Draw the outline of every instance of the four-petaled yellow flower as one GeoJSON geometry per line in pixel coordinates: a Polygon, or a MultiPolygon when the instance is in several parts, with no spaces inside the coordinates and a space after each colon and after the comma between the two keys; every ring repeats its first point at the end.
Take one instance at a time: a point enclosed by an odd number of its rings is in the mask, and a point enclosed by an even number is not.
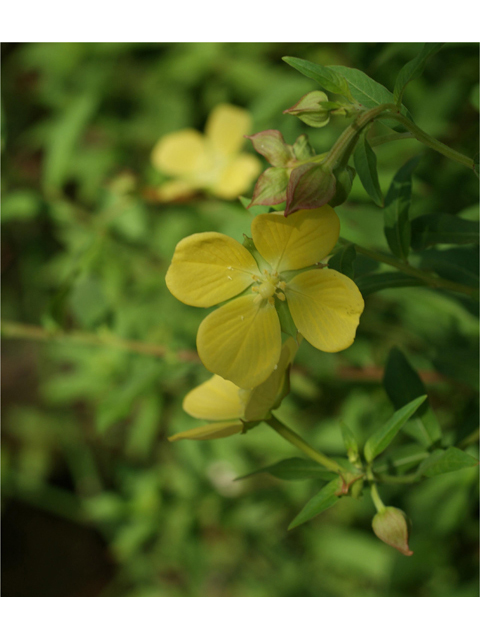
{"type": "Polygon", "coordinates": [[[197,347],[200,358],[207,369],[245,389],[252,389],[265,381],[281,358],[281,327],[274,300],[286,301],[296,327],[310,344],[324,352],[336,352],[351,346],[365,303],[355,283],[340,272],[313,267],[329,254],[338,240],[340,224],[335,212],[328,204],[318,209],[297,211],[286,219],[281,212],[259,215],[252,221],[251,234],[257,251],[266,263],[260,266],[250,252],[236,240],[216,232],[198,233],[183,239],[177,246],[166,277],[167,286],[172,294],[186,304],[198,307],[209,307],[233,299],[207,316],[200,325],[197,337],[197,347]]]}
{"type": "Polygon", "coordinates": [[[213,110],[207,121],[204,135],[193,129],[186,129],[168,134],[161,138],[152,151],[152,163],[159,171],[176,179],[159,186],[158,198],[163,201],[168,201],[189,196],[200,190],[205,190],[222,199],[233,199],[244,193],[261,171],[261,164],[255,156],[240,151],[245,141],[244,136],[249,133],[251,122],[248,112],[241,108],[227,104],[220,104],[213,110]]]}
{"type": "Polygon", "coordinates": [[[170,437],[170,441],[183,439],[204,440],[222,438],[243,431],[245,427],[244,422],[257,422],[269,417],[271,410],[279,406],[283,398],[288,392],[288,369],[294,358],[298,348],[298,343],[292,338],[288,338],[283,345],[280,360],[274,370],[264,382],[253,390],[244,390],[217,375],[214,376],[188,393],[183,402],[183,408],[190,415],[199,419],[216,421],[209,424],[182,432],[170,437]]]}

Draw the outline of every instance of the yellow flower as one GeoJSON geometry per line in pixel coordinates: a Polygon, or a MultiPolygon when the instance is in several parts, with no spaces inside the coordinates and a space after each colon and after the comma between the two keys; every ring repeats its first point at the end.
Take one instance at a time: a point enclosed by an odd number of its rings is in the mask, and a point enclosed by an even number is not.
{"type": "Polygon", "coordinates": [[[339,218],[328,204],[318,209],[299,211],[286,218],[280,213],[259,214],[253,221],[251,231],[261,267],[244,246],[232,238],[216,232],[198,233],[183,239],[177,246],[166,277],[166,284],[172,294],[186,304],[198,307],[209,307],[233,299],[207,316],[200,325],[197,337],[198,354],[206,368],[244,389],[252,389],[264,381],[279,361],[281,348],[281,327],[275,304],[286,299],[295,326],[310,344],[324,352],[335,352],[345,349],[352,344],[364,305],[363,298],[354,282],[341,273],[328,269],[320,269],[313,267],[331,252],[339,237],[339,218]]]}
{"type": "Polygon", "coordinates": [[[190,195],[199,190],[205,190],[222,199],[233,199],[244,193],[261,170],[261,164],[255,156],[241,152],[245,135],[250,131],[251,121],[248,111],[232,105],[221,104],[214,109],[208,119],[204,135],[193,129],[186,129],[165,135],[154,147],[151,158],[154,167],[163,173],[176,179],[166,183],[159,188],[158,193],[160,200],[167,201],[190,195]]]}
{"type": "Polygon", "coordinates": [[[188,393],[183,402],[183,408],[190,415],[196,418],[216,421],[209,424],[182,432],[168,438],[171,441],[183,439],[205,440],[226,437],[244,431],[244,422],[257,422],[269,417],[271,409],[277,408],[288,391],[288,369],[295,356],[299,344],[292,338],[288,338],[282,348],[280,360],[274,370],[264,382],[253,390],[243,390],[231,382],[217,375],[214,376],[188,393]]]}

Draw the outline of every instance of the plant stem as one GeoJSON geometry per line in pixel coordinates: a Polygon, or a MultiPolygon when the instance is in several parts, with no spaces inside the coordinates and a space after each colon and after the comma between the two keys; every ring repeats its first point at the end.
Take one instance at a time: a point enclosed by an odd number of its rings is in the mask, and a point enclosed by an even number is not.
{"type": "Polygon", "coordinates": [[[432,275],[414,267],[393,257],[374,250],[364,248],[343,238],[339,238],[340,244],[352,244],[357,252],[379,262],[387,264],[405,273],[423,281],[434,288],[440,288],[450,290],[470,296],[475,296],[478,289],[432,275]]]}
{"type": "Polygon", "coordinates": [[[397,111],[388,113],[388,118],[397,120],[399,122],[413,134],[416,139],[426,145],[452,160],[464,165],[474,170],[474,160],[458,152],[439,141],[428,134],[421,129],[410,120],[397,111]]]}
{"type": "Polygon", "coordinates": [[[322,453],[314,449],[297,434],[272,415],[269,419],[265,421],[272,428],[282,437],[309,456],[309,457],[334,473],[343,474],[345,471],[339,464],[322,453]]]}
{"type": "Polygon", "coordinates": [[[395,476],[384,474],[375,474],[375,478],[379,482],[383,484],[411,484],[419,481],[420,479],[419,474],[415,473],[399,476],[395,476]]]}
{"type": "Polygon", "coordinates": [[[13,339],[22,339],[38,341],[64,341],[72,343],[104,347],[110,347],[134,353],[147,355],[161,358],[172,355],[182,361],[196,361],[197,357],[195,353],[188,351],[175,352],[164,346],[133,340],[129,340],[108,334],[97,334],[78,331],[66,332],[62,330],[55,330],[51,331],[38,326],[24,324],[6,321],[2,321],[1,330],[2,337],[13,339]]]}
{"type": "Polygon", "coordinates": [[[383,144],[399,140],[410,139],[415,139],[415,137],[412,133],[408,132],[402,133],[395,133],[382,135],[374,137],[369,139],[369,143],[371,147],[375,147],[383,144]]]}
{"type": "Polygon", "coordinates": [[[371,490],[371,496],[375,506],[377,512],[381,512],[385,510],[385,506],[379,495],[378,491],[377,486],[373,481],[370,486],[371,490]]]}
{"type": "Polygon", "coordinates": [[[381,115],[385,110],[396,109],[396,106],[391,104],[384,104],[367,111],[362,112],[343,132],[339,137],[328,153],[322,164],[328,169],[333,170],[338,162],[344,159],[346,150],[353,151],[354,144],[353,143],[365,126],[381,115]]]}

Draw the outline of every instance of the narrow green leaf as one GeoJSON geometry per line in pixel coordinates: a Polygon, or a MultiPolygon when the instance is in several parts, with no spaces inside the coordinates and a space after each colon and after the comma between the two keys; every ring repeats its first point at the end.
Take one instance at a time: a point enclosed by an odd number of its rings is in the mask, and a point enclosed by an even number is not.
{"type": "Polygon", "coordinates": [[[465,246],[446,249],[428,249],[420,253],[421,261],[420,268],[428,270],[434,270],[439,276],[462,284],[468,286],[475,287],[479,287],[479,258],[478,247],[469,247],[465,246]]]}
{"type": "Polygon", "coordinates": [[[478,466],[479,461],[461,450],[454,447],[451,447],[446,450],[436,450],[419,466],[419,473],[427,477],[432,477],[438,475],[455,471],[469,467],[478,466]]]}
{"type": "Polygon", "coordinates": [[[329,268],[333,269],[343,274],[352,279],[354,278],[354,264],[356,257],[356,252],[354,244],[348,244],[342,246],[330,259],[328,263],[329,268]]]}
{"type": "Polygon", "coordinates": [[[322,66],[299,58],[286,56],[281,59],[307,77],[314,80],[327,91],[344,96],[353,102],[352,96],[350,92],[349,87],[345,79],[332,68],[322,66]]]}
{"type": "Polygon", "coordinates": [[[364,453],[367,462],[372,462],[390,443],[407,421],[425,400],[427,396],[423,395],[395,412],[391,419],[371,436],[368,440],[365,446],[364,453]]]}
{"type": "Polygon", "coordinates": [[[374,462],[373,467],[374,472],[379,473],[387,473],[393,475],[403,473],[416,466],[428,457],[429,453],[425,451],[424,447],[418,444],[413,443],[396,448],[391,453],[387,454],[374,462]]]}
{"type": "MultiPolygon", "coordinates": [[[[382,104],[394,104],[394,95],[385,87],[371,78],[360,70],[339,65],[331,65],[326,68],[344,77],[347,83],[353,98],[359,102],[365,108],[370,109],[378,106],[382,104]]],[[[382,123],[386,124],[396,130],[402,132],[407,131],[404,127],[393,120],[382,119],[382,123]]],[[[410,119],[412,119],[410,114],[406,108],[402,105],[401,113],[410,119]]]]}
{"type": "Polygon", "coordinates": [[[421,76],[428,58],[438,52],[443,45],[440,43],[426,43],[416,57],[405,65],[400,71],[397,78],[394,89],[394,99],[396,103],[401,103],[404,91],[409,82],[421,76]]]}
{"type": "Polygon", "coordinates": [[[420,280],[407,274],[399,272],[384,272],[386,273],[370,274],[364,275],[356,279],[356,283],[361,292],[364,297],[382,290],[392,288],[397,288],[415,286],[422,286],[423,282],[420,280]]]}
{"type": "MultiPolygon", "coordinates": [[[[392,403],[397,410],[414,399],[426,393],[425,387],[420,377],[410,364],[405,356],[398,348],[394,347],[390,351],[385,369],[383,384],[388,395],[392,403]]],[[[420,421],[426,436],[426,445],[429,446],[439,440],[442,435],[439,423],[427,400],[418,410],[414,417],[420,421]]]]}
{"type": "Polygon", "coordinates": [[[68,176],[76,144],[87,125],[96,108],[98,101],[92,94],[87,93],[75,99],[65,111],[54,127],[45,155],[43,181],[46,189],[55,191],[60,188],[68,176]]]}
{"type": "Polygon", "coordinates": [[[299,480],[312,479],[331,480],[336,475],[327,471],[314,461],[295,457],[286,459],[274,464],[260,469],[236,479],[240,480],[262,473],[267,473],[277,478],[284,480],[299,480]]]}
{"type": "Polygon", "coordinates": [[[420,216],[411,221],[412,234],[411,245],[414,250],[421,250],[436,244],[479,244],[479,223],[475,221],[463,219],[451,214],[440,213],[420,216]]]}
{"type": "Polygon", "coordinates": [[[380,187],[377,170],[377,161],[376,156],[369,143],[364,132],[360,137],[356,146],[354,154],[354,162],[357,173],[367,193],[379,207],[383,207],[384,203],[383,195],[380,187]]]}
{"type": "Polygon", "coordinates": [[[409,217],[409,211],[411,199],[412,187],[412,175],[419,161],[418,156],[409,160],[395,175],[386,197],[384,213],[384,232],[388,243],[391,250],[394,255],[402,259],[406,259],[409,253],[411,234],[411,225],[409,217]]]}
{"type": "Polygon", "coordinates": [[[334,505],[340,498],[336,495],[341,489],[342,482],[340,478],[335,478],[321,489],[319,493],[314,496],[305,506],[302,510],[290,524],[287,530],[290,530],[304,523],[334,505]]]}

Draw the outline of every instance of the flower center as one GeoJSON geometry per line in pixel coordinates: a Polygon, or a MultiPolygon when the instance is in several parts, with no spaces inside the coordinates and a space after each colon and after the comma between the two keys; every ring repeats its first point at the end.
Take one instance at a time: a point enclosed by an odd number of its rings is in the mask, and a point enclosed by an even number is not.
{"type": "Polygon", "coordinates": [[[285,291],[285,282],[281,281],[278,273],[276,272],[271,273],[264,269],[264,274],[262,277],[256,276],[253,277],[257,284],[251,288],[253,292],[258,293],[254,300],[255,304],[258,304],[267,299],[270,304],[274,305],[274,294],[281,300],[285,300],[284,289],[285,291]]]}

